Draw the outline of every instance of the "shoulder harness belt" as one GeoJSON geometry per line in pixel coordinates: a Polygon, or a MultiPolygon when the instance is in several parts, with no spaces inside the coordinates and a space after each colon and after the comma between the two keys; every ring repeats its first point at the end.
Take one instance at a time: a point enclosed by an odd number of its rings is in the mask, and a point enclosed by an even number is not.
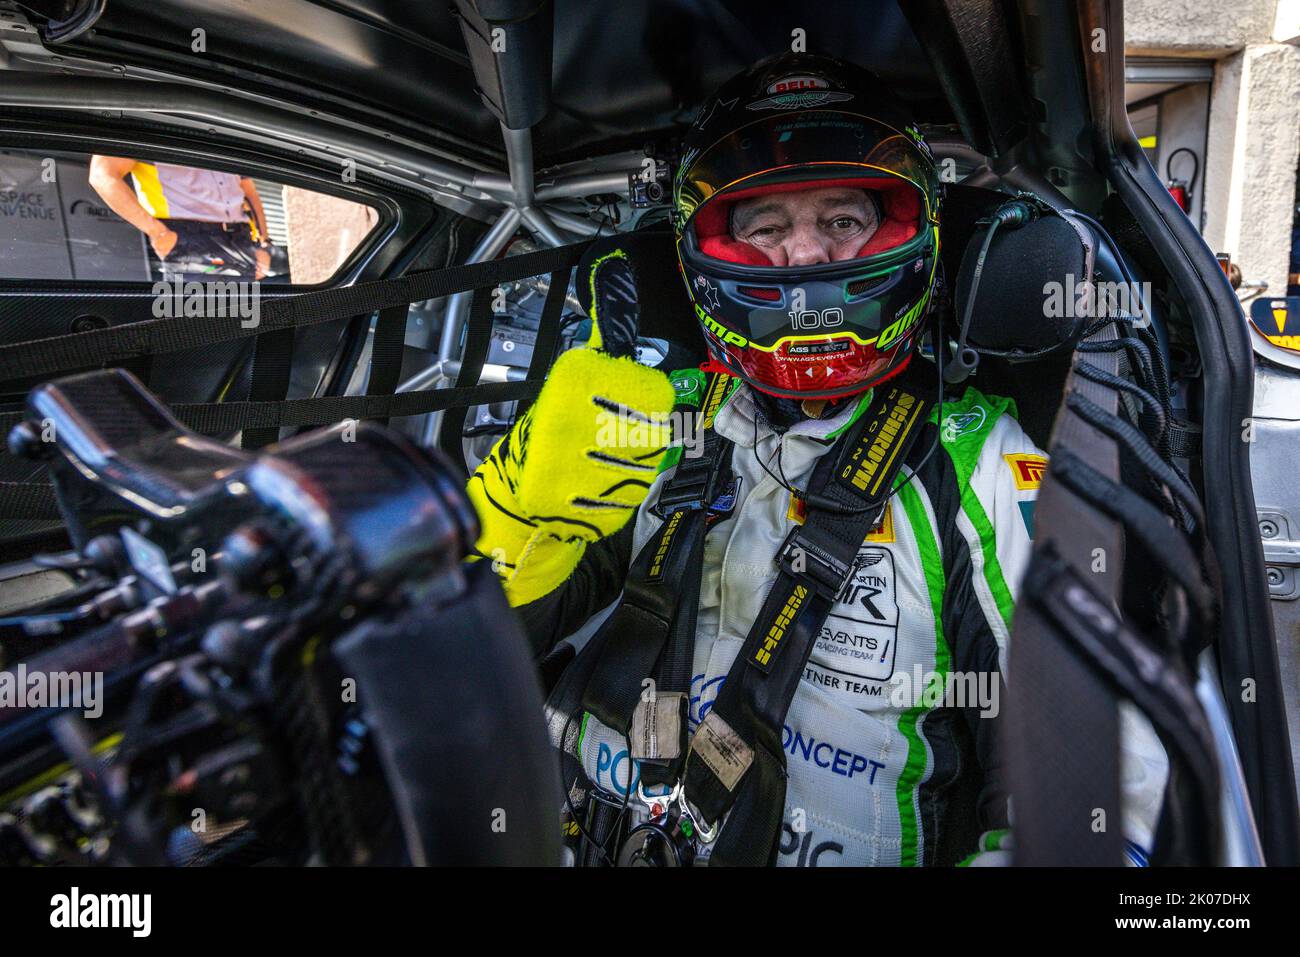
{"type": "Polygon", "coordinates": [[[608,638],[601,643],[595,668],[581,698],[581,708],[610,727],[629,736],[631,755],[642,762],[642,778],[649,784],[665,784],[676,778],[686,751],[687,710],[704,543],[709,507],[720,495],[730,478],[730,443],[712,430],[713,418],[735,381],[727,375],[712,375],[698,414],[693,406],[679,404],[677,412],[687,414],[703,437],[701,456],[683,456],[674,474],[663,484],[655,508],[664,523],[639,552],[630,569],[620,604],[603,627],[608,638]],[[648,690],[644,679],[654,678],[648,690]]]}
{"type": "Polygon", "coordinates": [[[709,429],[723,393],[715,379],[703,406],[704,455],[684,460],[662,489],[655,509],[665,522],[633,561],[622,601],[594,642],[599,658],[581,697],[581,709],[628,736],[631,755],[639,761],[644,784],[670,786],[681,781],[699,817],[714,825],[731,812],[712,859],[723,864],[768,864],[777,844],[785,799],[785,761],[779,733],[817,634],[852,569],[859,547],[879,520],[905,459],[925,424],[932,403],[923,396],[918,373],[911,370],[878,389],[867,412],[817,464],[806,498],[807,520],[792,529],[775,560],[781,570],[713,706],[687,746],[687,708],[708,507],[727,485],[731,445],[709,429]]]}

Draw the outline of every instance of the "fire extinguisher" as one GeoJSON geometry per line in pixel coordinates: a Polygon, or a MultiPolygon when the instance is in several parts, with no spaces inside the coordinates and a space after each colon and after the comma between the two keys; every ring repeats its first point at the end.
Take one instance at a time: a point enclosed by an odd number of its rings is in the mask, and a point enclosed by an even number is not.
{"type": "Polygon", "coordinates": [[[1166,187],[1184,213],[1190,213],[1191,205],[1192,191],[1199,173],[1199,161],[1196,155],[1190,148],[1182,147],[1171,152],[1166,162],[1166,187]],[[1190,180],[1185,180],[1172,177],[1172,167],[1174,159],[1181,153],[1186,153],[1191,159],[1193,163],[1190,180]]]}

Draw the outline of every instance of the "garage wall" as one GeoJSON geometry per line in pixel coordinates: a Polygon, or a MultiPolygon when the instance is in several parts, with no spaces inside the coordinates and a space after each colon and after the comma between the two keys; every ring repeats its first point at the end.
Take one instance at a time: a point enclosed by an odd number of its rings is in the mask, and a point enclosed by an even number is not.
{"type": "Polygon", "coordinates": [[[1205,237],[1213,249],[1230,253],[1241,269],[1244,283],[1267,282],[1267,295],[1281,295],[1285,291],[1295,205],[1296,168],[1300,157],[1300,48],[1284,44],[1258,44],[1222,60],[1216,68],[1209,129],[1205,237]]]}
{"type": "MultiPolygon", "coordinates": [[[[1237,0],[1231,3],[1208,3],[1203,0],[1125,0],[1125,47],[1128,57],[1211,58],[1214,63],[1201,181],[1193,197],[1193,221],[1201,225],[1206,241],[1215,251],[1228,253],[1239,266],[1245,283],[1266,282],[1270,295],[1284,294],[1296,198],[1297,163],[1300,155],[1300,0],[1237,0]]],[[[1165,98],[1157,170],[1165,178],[1164,160],[1180,141],[1197,139],[1198,107],[1191,94],[1172,94],[1165,98]]]]}
{"type": "Polygon", "coordinates": [[[1184,86],[1165,95],[1160,100],[1160,124],[1154,165],[1162,181],[1167,181],[1172,173],[1174,178],[1189,180],[1193,168],[1198,172],[1192,190],[1189,217],[1200,228],[1204,228],[1204,199],[1207,187],[1206,168],[1206,148],[1210,89],[1208,83],[1184,86]],[[1171,171],[1168,167],[1168,158],[1181,148],[1190,149],[1196,157],[1195,165],[1184,152],[1176,158],[1171,171]]]}

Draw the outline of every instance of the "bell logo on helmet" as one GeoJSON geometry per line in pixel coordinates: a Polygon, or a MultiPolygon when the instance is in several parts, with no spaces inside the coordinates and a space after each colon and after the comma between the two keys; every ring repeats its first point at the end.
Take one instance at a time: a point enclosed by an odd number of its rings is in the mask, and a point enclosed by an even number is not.
{"type": "Polygon", "coordinates": [[[829,89],[829,83],[822,78],[809,75],[797,75],[779,79],[768,86],[766,92],[770,94],[786,93],[798,91],[821,89],[829,89]]]}

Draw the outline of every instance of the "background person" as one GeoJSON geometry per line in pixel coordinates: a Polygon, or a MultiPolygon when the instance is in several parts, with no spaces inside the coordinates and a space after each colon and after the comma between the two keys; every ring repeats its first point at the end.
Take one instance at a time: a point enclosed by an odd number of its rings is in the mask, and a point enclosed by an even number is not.
{"type": "Polygon", "coordinates": [[[167,163],[152,163],[125,157],[94,155],[90,162],[89,183],[110,209],[144,234],[160,263],[163,280],[219,276],[258,280],[267,275],[271,253],[259,245],[268,238],[265,212],[255,184],[250,177],[167,163]],[[252,225],[245,210],[245,203],[252,214],[252,225]]]}

